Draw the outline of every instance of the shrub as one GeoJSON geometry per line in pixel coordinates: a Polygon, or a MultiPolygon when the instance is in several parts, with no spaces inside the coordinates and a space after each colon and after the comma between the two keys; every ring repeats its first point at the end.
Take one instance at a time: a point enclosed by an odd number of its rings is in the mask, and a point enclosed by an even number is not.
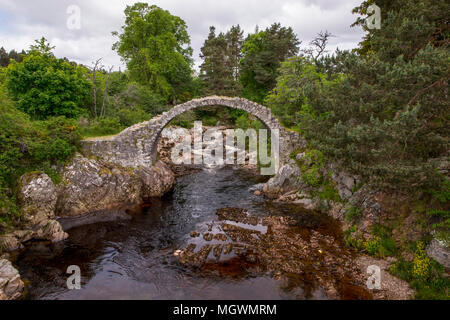
{"type": "Polygon", "coordinates": [[[415,253],[413,262],[412,273],[413,277],[417,279],[426,280],[430,276],[431,266],[431,260],[426,254],[423,242],[418,242],[417,244],[417,248],[415,253]]]}
{"type": "Polygon", "coordinates": [[[81,128],[82,135],[86,137],[104,136],[116,134],[123,130],[126,126],[122,126],[118,117],[111,118],[102,118],[98,120],[94,120],[87,125],[81,128]]]}
{"type": "Polygon", "coordinates": [[[25,57],[23,61],[19,63],[14,61],[8,66],[6,73],[6,85],[12,97],[17,103],[18,108],[31,116],[35,119],[46,119],[53,116],[65,116],[71,118],[75,118],[86,112],[84,104],[90,92],[91,84],[84,74],[81,67],[76,67],[64,60],[55,58],[51,52],[51,48],[45,42],[44,37],[25,57]]]}

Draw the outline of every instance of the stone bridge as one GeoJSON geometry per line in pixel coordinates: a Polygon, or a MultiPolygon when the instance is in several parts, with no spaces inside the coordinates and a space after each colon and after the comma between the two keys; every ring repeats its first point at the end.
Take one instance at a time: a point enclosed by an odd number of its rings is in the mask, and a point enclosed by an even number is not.
{"type": "Polygon", "coordinates": [[[280,133],[280,162],[283,163],[287,162],[290,154],[295,147],[302,144],[302,139],[298,133],[284,129],[268,108],[243,98],[234,98],[226,97],[213,96],[193,100],[176,106],[168,111],[147,121],[131,126],[115,136],[86,139],[82,141],[83,152],[88,156],[95,156],[101,158],[106,161],[118,164],[125,167],[151,166],[156,159],[157,151],[157,143],[163,129],[176,117],[189,110],[202,107],[219,105],[242,110],[256,117],[270,130],[278,129],[280,133]]]}

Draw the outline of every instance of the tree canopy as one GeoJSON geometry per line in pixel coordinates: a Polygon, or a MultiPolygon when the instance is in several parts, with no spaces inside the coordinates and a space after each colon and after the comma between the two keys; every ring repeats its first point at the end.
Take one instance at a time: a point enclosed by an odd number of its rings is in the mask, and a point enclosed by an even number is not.
{"type": "Polygon", "coordinates": [[[131,6],[127,6],[125,10],[125,23],[120,33],[114,32],[119,38],[113,47],[127,64],[131,79],[162,95],[172,102],[185,98],[189,94],[188,90],[191,80],[192,50],[186,23],[180,18],[154,5],[150,6],[145,3],[137,3],[131,6]]]}
{"type": "Polygon", "coordinates": [[[74,66],[62,59],[55,58],[51,51],[52,49],[43,37],[33,45],[21,63],[14,61],[10,64],[6,70],[6,86],[13,99],[17,101],[17,107],[36,119],[45,119],[51,116],[65,116],[71,118],[77,117],[84,113],[86,108],[84,102],[88,95],[91,84],[85,76],[82,69],[78,66],[74,66]]]}
{"type": "Polygon", "coordinates": [[[269,106],[285,123],[302,131],[311,144],[318,148],[328,156],[342,163],[352,171],[375,183],[406,188],[437,185],[441,180],[434,169],[432,158],[442,157],[448,149],[449,128],[448,123],[448,84],[450,72],[450,59],[448,49],[448,31],[445,41],[436,42],[436,34],[441,28],[442,11],[449,5],[439,1],[404,1],[399,5],[384,4],[380,10],[386,13],[380,30],[370,30],[369,34],[361,44],[361,51],[351,52],[338,52],[334,55],[316,59],[295,59],[284,64],[276,87],[267,100],[269,106]],[[436,13],[433,21],[427,13],[436,13]]]}
{"type": "Polygon", "coordinates": [[[279,74],[278,70],[282,62],[288,58],[296,55],[299,51],[299,47],[300,43],[292,28],[283,27],[278,23],[274,23],[264,31],[260,31],[249,35],[243,45],[242,53],[240,81],[243,88],[243,96],[251,100],[262,103],[268,92],[274,88],[276,84],[276,79],[279,74]]]}

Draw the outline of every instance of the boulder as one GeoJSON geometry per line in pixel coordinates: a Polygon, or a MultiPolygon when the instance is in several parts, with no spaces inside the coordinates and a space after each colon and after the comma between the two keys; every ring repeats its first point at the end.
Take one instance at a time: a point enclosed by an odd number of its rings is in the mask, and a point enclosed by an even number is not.
{"type": "Polygon", "coordinates": [[[14,300],[20,298],[22,294],[24,288],[24,284],[20,277],[19,272],[12,265],[9,260],[4,259],[0,259],[0,300],[14,300]]]}
{"type": "MultiPolygon", "coordinates": [[[[24,174],[19,180],[18,202],[20,206],[23,222],[21,229],[12,233],[19,243],[33,239],[49,240],[55,242],[66,239],[68,236],[62,229],[61,225],[55,220],[55,213],[57,198],[57,190],[49,176],[41,172],[24,174]]],[[[3,247],[7,247],[8,251],[17,246],[11,238],[6,237],[3,242],[3,247]]]]}
{"type": "Polygon", "coordinates": [[[64,168],[63,175],[63,181],[61,191],[57,203],[57,212],[60,217],[74,217],[83,215],[94,212],[123,207],[127,205],[141,203],[142,201],[152,197],[160,197],[170,190],[175,185],[175,177],[173,173],[163,162],[159,161],[153,166],[149,168],[142,167],[134,168],[125,168],[97,159],[86,158],[81,155],[77,154],[69,165],[64,168]]]}
{"type": "Polygon", "coordinates": [[[332,172],[333,172],[332,176],[332,180],[333,180],[336,186],[338,192],[341,198],[345,200],[349,199],[352,195],[355,187],[357,183],[357,178],[342,171],[336,169],[331,166],[332,172]]]}
{"type": "Polygon", "coordinates": [[[439,239],[434,238],[427,247],[426,249],[427,255],[435,260],[444,266],[446,270],[450,270],[450,250],[447,244],[443,241],[437,240],[439,239]]]}
{"type": "Polygon", "coordinates": [[[113,208],[127,204],[140,202],[141,198],[142,181],[133,169],[127,169],[112,165],[100,160],[86,158],[78,153],[73,159],[71,163],[64,168],[62,187],[57,204],[57,211],[59,216],[64,217],[69,217],[80,216],[92,212],[113,208]]]}
{"type": "Polygon", "coordinates": [[[175,184],[175,175],[164,162],[158,161],[155,165],[148,169],[144,168],[140,168],[136,171],[142,181],[142,194],[141,196],[144,200],[153,197],[160,197],[172,189],[175,184]]]}
{"type": "Polygon", "coordinates": [[[263,186],[262,191],[266,196],[273,199],[292,191],[296,191],[300,189],[303,185],[300,175],[300,170],[295,162],[296,161],[291,160],[280,168],[278,173],[273,177],[263,186]]]}
{"type": "Polygon", "coordinates": [[[49,176],[41,172],[36,173],[28,173],[23,175],[19,180],[20,189],[19,190],[18,198],[22,213],[25,214],[25,218],[30,224],[37,225],[46,220],[55,218],[55,209],[57,198],[57,193],[56,188],[49,176]]]}

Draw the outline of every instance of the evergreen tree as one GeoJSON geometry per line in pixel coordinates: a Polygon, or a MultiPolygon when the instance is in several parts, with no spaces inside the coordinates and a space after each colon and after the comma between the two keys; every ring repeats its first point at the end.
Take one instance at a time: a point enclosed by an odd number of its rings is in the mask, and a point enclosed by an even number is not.
{"type": "Polygon", "coordinates": [[[210,27],[210,32],[202,47],[200,57],[204,60],[200,68],[200,77],[205,83],[204,94],[207,95],[215,94],[222,95],[227,95],[229,83],[231,79],[232,73],[228,68],[226,60],[227,54],[227,44],[225,36],[223,33],[216,35],[214,26],[210,27]]]}
{"type": "Polygon", "coordinates": [[[9,56],[3,46],[1,49],[0,47],[0,66],[3,67],[7,67],[9,64],[9,56]]]}
{"type": "Polygon", "coordinates": [[[294,119],[296,127],[318,148],[328,156],[340,162],[350,170],[362,176],[373,183],[400,188],[436,187],[443,180],[437,173],[434,158],[444,157],[448,149],[449,134],[448,83],[450,75],[449,34],[442,29],[442,20],[449,9],[448,1],[402,0],[395,3],[377,1],[383,13],[381,29],[370,30],[357,52],[338,52],[332,57],[323,57],[317,64],[305,59],[285,66],[276,89],[268,100],[275,113],[283,112],[284,119],[294,119]]]}
{"type": "Polygon", "coordinates": [[[225,37],[227,42],[227,67],[231,70],[233,79],[232,85],[233,85],[232,91],[234,91],[234,95],[240,95],[241,90],[239,81],[240,73],[240,61],[242,57],[242,46],[244,42],[243,31],[238,24],[237,26],[232,26],[230,30],[226,33],[225,37]]]}

